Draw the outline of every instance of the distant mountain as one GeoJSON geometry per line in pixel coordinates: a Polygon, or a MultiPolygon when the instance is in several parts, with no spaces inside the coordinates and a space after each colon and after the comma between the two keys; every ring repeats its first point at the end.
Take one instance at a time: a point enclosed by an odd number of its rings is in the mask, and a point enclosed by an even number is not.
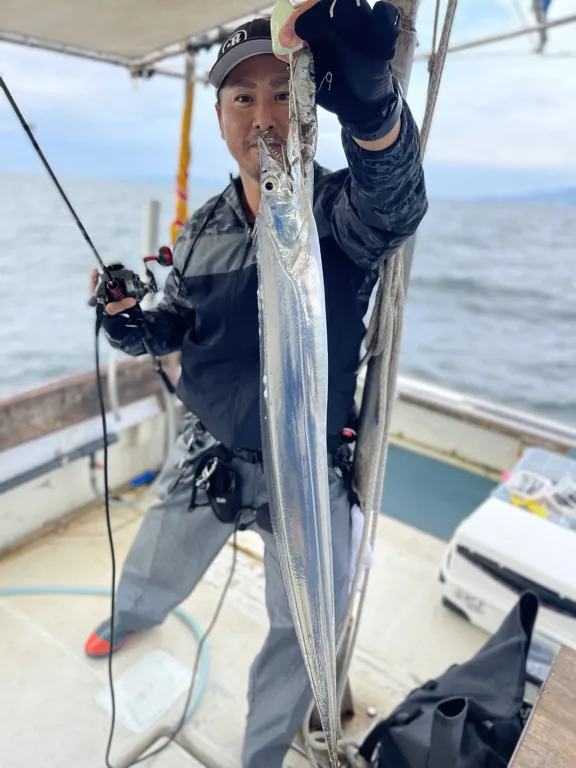
{"type": "Polygon", "coordinates": [[[511,203],[534,204],[567,205],[576,205],[576,187],[567,187],[558,189],[538,191],[525,194],[493,195],[487,195],[477,198],[477,202],[485,202],[489,203],[498,202],[511,203]]]}
{"type": "Polygon", "coordinates": [[[535,193],[524,196],[517,196],[514,199],[520,202],[533,203],[567,204],[576,205],[576,187],[570,187],[568,188],[560,189],[535,193]]]}
{"type": "Polygon", "coordinates": [[[482,201],[526,199],[542,195],[556,194],[560,191],[576,189],[576,169],[513,168],[493,167],[488,165],[474,166],[440,164],[426,161],[425,166],[426,184],[429,197],[436,200],[469,200],[473,202],[482,201]]]}

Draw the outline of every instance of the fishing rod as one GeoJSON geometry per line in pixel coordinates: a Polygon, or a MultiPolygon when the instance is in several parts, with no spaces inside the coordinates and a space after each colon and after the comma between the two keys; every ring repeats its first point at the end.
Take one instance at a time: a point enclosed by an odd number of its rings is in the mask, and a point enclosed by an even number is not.
{"type": "MultiPolygon", "coordinates": [[[[151,356],[153,365],[171,394],[175,393],[175,387],[163,369],[160,360],[153,354],[145,337],[144,315],[139,304],[148,293],[158,292],[157,285],[153,274],[148,267],[149,261],[156,261],[162,266],[172,266],[173,261],[171,249],[165,246],[160,248],[157,256],[148,256],[143,259],[149,283],[144,283],[138,274],[118,263],[106,266],[43,153],[2,76],[0,76],[0,87],[4,92],[23,129],[28,137],[96,259],[101,269],[95,290],[89,304],[96,307],[95,342],[95,361],[97,392],[102,422],[104,464],[104,498],[107,529],[111,558],[111,640],[108,658],[108,672],[111,700],[111,723],[105,757],[106,768],[114,768],[110,761],[110,756],[116,721],[116,706],[112,665],[116,582],[116,560],[110,512],[108,458],[108,440],[106,412],[100,368],[99,345],[99,335],[107,303],[133,297],[138,304],[127,312],[135,322],[135,326],[145,349],[151,356]]],[[[138,763],[162,751],[172,742],[185,721],[185,712],[177,728],[168,741],[156,750],[135,761],[131,765],[138,763]]],[[[197,668],[196,663],[189,691],[187,706],[194,688],[197,668]]],[[[198,659],[202,647],[201,643],[197,655],[198,659]]],[[[202,642],[207,638],[206,632],[202,642]]]]}
{"type": "MultiPolygon", "coordinates": [[[[116,560],[110,512],[108,457],[108,438],[105,405],[100,367],[99,344],[99,335],[107,302],[135,297],[137,305],[127,311],[140,337],[145,350],[151,357],[153,366],[170,394],[175,394],[175,387],[163,369],[159,358],[154,355],[145,337],[145,326],[144,315],[139,304],[146,294],[158,292],[157,285],[153,273],[149,270],[148,263],[155,260],[162,266],[173,266],[172,249],[163,245],[156,256],[146,256],[143,260],[149,283],[144,283],[137,274],[118,263],[106,266],[56,177],[1,75],[0,85],[25,131],[72,215],[84,238],[94,254],[102,271],[89,304],[96,307],[95,342],[95,361],[97,392],[102,423],[104,499],[106,522],[111,558],[111,590],[110,649],[108,655],[108,673],[111,703],[111,723],[105,755],[105,768],[113,768],[110,757],[116,722],[116,702],[114,686],[112,658],[114,641],[116,586],[116,560]]],[[[131,762],[129,766],[135,766],[164,751],[175,739],[185,724],[197,677],[202,650],[219,616],[236,568],[237,548],[236,542],[237,532],[243,528],[240,514],[236,519],[233,536],[233,559],[229,574],[211,622],[199,642],[186,700],[180,720],[165,742],[152,751],[146,750],[145,754],[131,762]]]]}
{"type": "Polygon", "coordinates": [[[32,131],[21,112],[2,76],[0,76],[0,85],[6,96],[22,127],[30,140],[51,178],[72,215],[86,242],[92,251],[109,282],[113,281],[112,276],[103,262],[97,250],[56,177],[35,138],[32,131]]]}
{"type": "Polygon", "coordinates": [[[100,303],[104,304],[113,301],[119,301],[126,298],[134,298],[138,303],[149,293],[154,293],[158,290],[153,273],[149,269],[147,262],[156,261],[162,266],[172,266],[173,261],[170,248],[164,246],[160,248],[157,256],[149,256],[144,258],[146,272],[149,282],[145,284],[138,274],[125,268],[120,264],[106,266],[70,201],[58,180],[11,93],[3,77],[0,74],[0,85],[20,123],[72,216],[84,239],[94,255],[102,271],[90,304],[100,303]]]}
{"type": "Polygon", "coordinates": [[[148,265],[150,261],[155,261],[162,266],[169,267],[173,265],[173,257],[171,249],[163,245],[156,256],[146,256],[143,260],[148,283],[144,282],[136,272],[125,268],[123,264],[117,263],[106,266],[99,253],[57,178],[11,93],[3,77],[0,74],[0,87],[4,92],[23,129],[28,137],[60,195],[74,219],[85,241],[94,255],[101,269],[98,275],[94,292],[89,302],[90,306],[98,306],[97,319],[97,333],[99,332],[103,317],[103,308],[109,302],[116,302],[128,298],[134,298],[138,304],[129,311],[138,331],[145,350],[150,356],[154,368],[171,394],[175,394],[175,388],[163,368],[160,361],[154,354],[145,337],[144,317],[139,304],[147,294],[158,292],[156,280],[148,265]]]}

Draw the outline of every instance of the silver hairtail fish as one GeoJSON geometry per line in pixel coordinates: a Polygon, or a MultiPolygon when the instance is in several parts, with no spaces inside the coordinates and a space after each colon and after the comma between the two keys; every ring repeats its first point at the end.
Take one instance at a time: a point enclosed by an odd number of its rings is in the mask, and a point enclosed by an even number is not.
{"type": "Polygon", "coordinates": [[[326,426],[328,387],[328,360],[324,286],[318,234],[313,213],[313,162],[317,136],[313,63],[309,51],[305,48],[291,64],[288,140],[282,158],[277,155],[262,136],[259,143],[261,167],[261,201],[257,219],[260,333],[262,382],[262,431],[264,464],[270,501],[271,519],[287,596],[333,767],[338,765],[336,748],[339,724],[336,682],[336,655],[333,576],[326,426]]]}

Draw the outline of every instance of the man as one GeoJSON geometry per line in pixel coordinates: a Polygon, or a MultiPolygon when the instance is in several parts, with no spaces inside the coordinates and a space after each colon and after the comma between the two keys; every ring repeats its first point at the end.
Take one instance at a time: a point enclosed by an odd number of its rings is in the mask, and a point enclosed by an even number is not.
{"type": "MultiPolygon", "coordinates": [[[[260,414],[260,378],[256,251],[254,225],[260,198],[258,137],[264,133],[279,154],[287,136],[289,78],[286,63],[273,55],[269,20],[259,19],[238,28],[221,48],[209,78],[217,93],[216,109],[222,137],[239,167],[239,177],[187,220],[174,247],[174,264],[158,308],[145,312],[148,343],[158,356],[181,349],[181,375],[177,393],[189,412],[179,438],[163,470],[158,502],[148,511],[125,562],[118,589],[114,650],[120,648],[131,634],[161,623],[172,609],[188,596],[234,530],[234,522],[222,522],[215,514],[203,489],[197,490],[193,510],[189,511],[194,481],[203,455],[218,442],[227,448],[240,488],[242,508],[265,541],[266,600],[271,629],[251,669],[248,716],[242,757],[244,768],[279,768],[303,720],[311,692],[283,586],[269,516],[261,455],[260,414]]],[[[399,17],[393,5],[379,1],[372,10],[365,0],[337,0],[333,17],[329,14],[332,0],[322,0],[307,11],[297,13],[284,29],[283,43],[291,47],[299,36],[309,44],[314,55],[318,104],[339,116],[348,168],[333,173],[315,166],[315,214],[322,253],[328,330],[329,366],[328,442],[336,612],[337,622],[345,614],[349,590],[351,502],[334,458],[353,409],[357,363],[365,329],[363,321],[380,262],[392,254],[416,229],[427,209],[417,127],[389,71],[399,30],[399,17]]],[[[142,342],[126,312],[135,302],[131,299],[107,305],[103,326],[112,345],[134,355],[144,354],[142,342]]],[[[110,648],[110,621],[103,622],[88,639],[85,651],[92,656],[106,656],[110,648]]]]}

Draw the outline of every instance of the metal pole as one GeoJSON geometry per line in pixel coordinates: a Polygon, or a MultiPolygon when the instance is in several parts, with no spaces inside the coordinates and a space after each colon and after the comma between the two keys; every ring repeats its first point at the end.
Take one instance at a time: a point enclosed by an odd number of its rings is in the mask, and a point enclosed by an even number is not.
{"type": "MultiPolygon", "coordinates": [[[[392,66],[393,72],[400,82],[404,93],[407,94],[417,41],[416,20],[420,0],[395,0],[394,4],[398,7],[401,15],[402,28],[392,66]]],[[[415,244],[415,236],[408,240],[403,249],[403,262],[404,288],[406,293],[411,269],[415,244]]],[[[379,380],[380,365],[378,371],[378,382],[379,380]]]]}
{"type": "Polygon", "coordinates": [[[157,251],[159,242],[160,203],[158,200],[149,200],[146,206],[142,233],[141,248],[141,253],[142,257],[155,255],[157,251]]]}
{"type": "MultiPolygon", "coordinates": [[[[402,25],[401,33],[397,45],[396,52],[392,65],[393,74],[398,78],[404,94],[407,93],[417,40],[415,22],[420,0],[395,0],[394,3],[400,12],[402,25]]],[[[366,429],[376,429],[376,418],[378,411],[380,384],[382,365],[382,355],[371,359],[368,365],[362,399],[360,415],[359,440],[366,429]]],[[[403,251],[405,283],[407,283],[410,270],[414,245],[414,236],[406,244],[403,251]]],[[[353,710],[351,691],[348,680],[342,705],[342,712],[353,710]]],[[[339,672],[343,660],[347,654],[350,641],[350,624],[339,655],[339,672]]]]}
{"type": "Polygon", "coordinates": [[[156,728],[149,734],[124,753],[123,758],[117,763],[116,768],[131,768],[135,763],[139,759],[162,739],[171,739],[181,749],[188,753],[191,757],[200,762],[203,768],[223,768],[222,763],[216,762],[213,757],[203,750],[203,748],[195,744],[181,731],[173,738],[173,728],[167,725],[161,725],[156,728]]]}
{"type": "MultiPolygon", "coordinates": [[[[393,72],[401,84],[404,94],[407,94],[417,40],[415,23],[420,0],[395,0],[395,4],[401,13],[402,28],[392,66],[393,72]]],[[[368,364],[363,392],[360,415],[360,433],[367,428],[374,428],[376,415],[378,410],[379,386],[381,375],[382,358],[378,356],[371,359],[368,364]]],[[[406,292],[410,275],[416,236],[412,236],[405,244],[402,252],[404,272],[404,287],[406,292]]]]}
{"type": "MultiPolygon", "coordinates": [[[[144,215],[141,242],[141,254],[142,258],[154,255],[158,253],[159,239],[160,209],[160,202],[155,200],[149,200],[146,206],[144,215]]],[[[141,303],[143,309],[148,309],[155,305],[156,298],[154,294],[150,293],[144,297],[141,303]]],[[[147,279],[143,268],[140,275],[143,280],[147,279]]]]}
{"type": "MultiPolygon", "coordinates": [[[[576,23],[576,15],[571,15],[565,17],[541,24],[488,37],[481,38],[464,43],[454,45],[448,48],[448,53],[456,53],[520,37],[529,35],[533,33],[541,33],[546,30],[569,24],[576,23]]],[[[414,59],[416,61],[428,60],[431,52],[427,51],[416,55],[414,59]]]]}
{"type": "Polygon", "coordinates": [[[420,0],[394,0],[394,4],[400,12],[402,28],[396,49],[396,53],[392,63],[393,74],[399,79],[405,94],[407,93],[409,84],[414,54],[417,42],[416,28],[415,23],[420,0]]]}

